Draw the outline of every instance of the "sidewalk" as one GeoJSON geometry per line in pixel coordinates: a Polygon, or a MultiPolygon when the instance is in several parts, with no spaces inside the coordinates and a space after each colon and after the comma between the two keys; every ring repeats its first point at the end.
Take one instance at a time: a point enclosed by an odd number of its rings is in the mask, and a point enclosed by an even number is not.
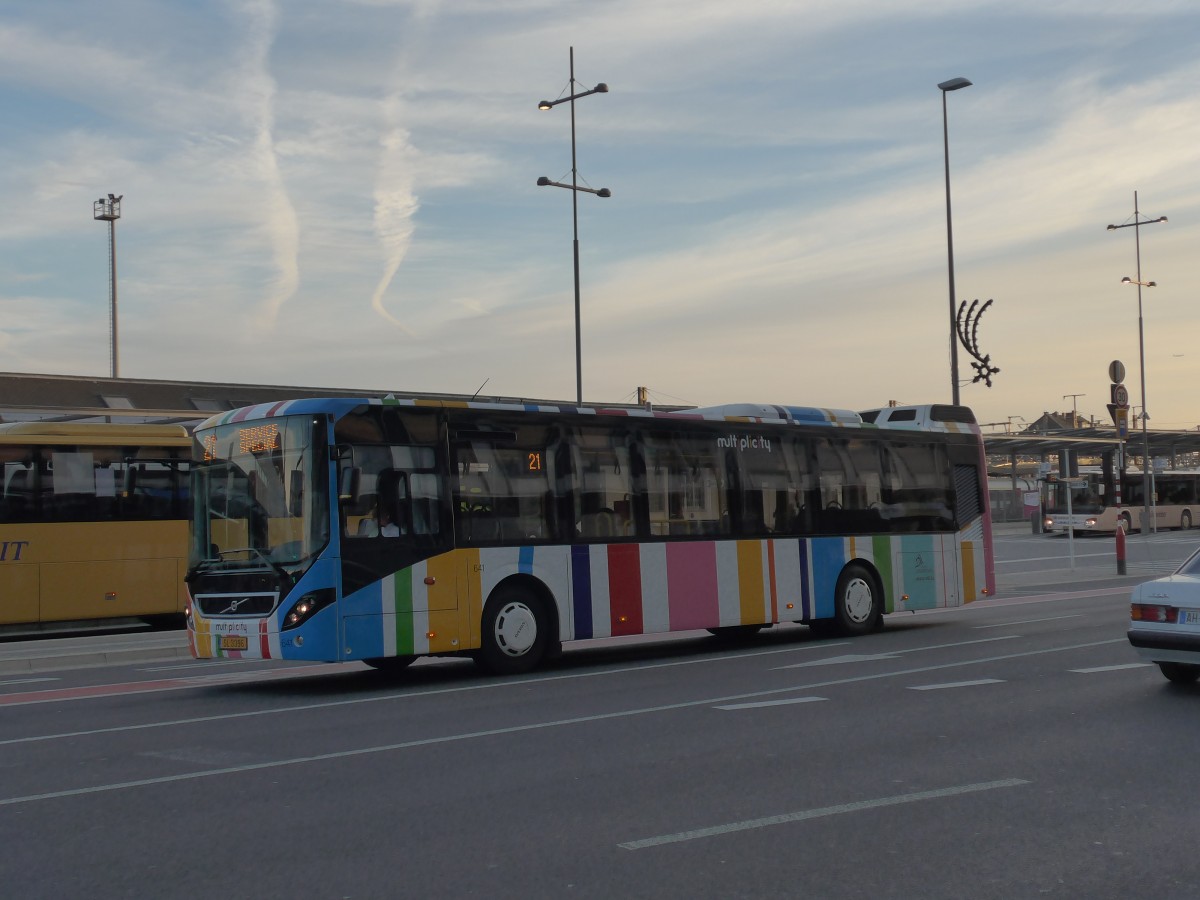
{"type": "MultiPolygon", "coordinates": [[[[1029,593],[1031,586],[1085,586],[1104,583],[1109,586],[1127,586],[1131,589],[1136,584],[1169,574],[1175,570],[1175,563],[1153,564],[1128,564],[1126,575],[1118,575],[1116,569],[1115,545],[1113,539],[1103,540],[1094,537],[1076,538],[1076,551],[1089,553],[1102,552],[1111,554],[1111,558],[1102,565],[1084,565],[1079,562],[1073,570],[1065,553],[1060,567],[1053,569],[1039,569],[1001,572],[997,565],[997,600],[1029,593]]],[[[1028,519],[1020,522],[993,523],[993,538],[1027,536],[1058,542],[1065,538],[1035,535],[1028,519]]]]}
{"type": "Polygon", "coordinates": [[[123,634],[104,634],[62,638],[19,640],[0,642],[0,676],[109,665],[123,663],[149,662],[183,658],[191,659],[185,632],[181,630],[123,634]]]}

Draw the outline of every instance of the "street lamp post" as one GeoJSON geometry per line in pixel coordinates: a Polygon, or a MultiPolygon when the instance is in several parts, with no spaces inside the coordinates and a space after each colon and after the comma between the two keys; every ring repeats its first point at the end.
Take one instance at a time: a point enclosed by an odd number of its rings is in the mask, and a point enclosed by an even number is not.
{"type": "Polygon", "coordinates": [[[115,223],[121,214],[120,205],[123,195],[117,196],[109,192],[106,198],[101,198],[94,202],[94,220],[100,220],[109,222],[110,268],[110,302],[111,378],[117,378],[119,374],[117,296],[117,276],[115,223]]]}
{"type": "Polygon", "coordinates": [[[1107,230],[1112,231],[1127,227],[1133,227],[1135,231],[1136,278],[1132,279],[1127,276],[1122,279],[1122,284],[1133,284],[1137,285],[1140,383],[1142,408],[1143,464],[1143,512],[1142,533],[1156,530],[1156,524],[1152,516],[1153,500],[1153,481],[1149,451],[1146,397],[1146,384],[1142,295],[1142,287],[1155,287],[1156,281],[1143,282],[1140,267],[1140,224],[1151,224],[1168,221],[1166,216],[1143,220],[1138,207],[1138,192],[1134,191],[1134,212],[1133,221],[1117,225],[1111,224],[1107,226],[1107,230]]]}
{"type": "Polygon", "coordinates": [[[577,404],[582,405],[581,331],[580,298],[579,249],[577,199],[579,192],[591,193],[604,198],[610,197],[611,193],[608,188],[595,189],[579,186],[576,153],[575,100],[596,93],[607,93],[609,89],[606,83],[599,83],[592,89],[576,92],[573,61],[573,47],[570,47],[569,95],[553,101],[541,100],[537,107],[542,110],[549,110],[560,103],[569,102],[571,111],[571,184],[556,182],[544,176],[538,178],[537,186],[555,186],[572,190],[574,289],[576,377],[577,385],[577,404]]]}
{"type": "Polygon", "coordinates": [[[948,142],[948,128],[946,94],[972,85],[971,81],[962,77],[957,77],[938,84],[943,100],[943,119],[947,232],[949,281],[949,312],[952,401],[954,405],[959,405],[960,401],[958,373],[955,284],[953,250],[948,142]]]}

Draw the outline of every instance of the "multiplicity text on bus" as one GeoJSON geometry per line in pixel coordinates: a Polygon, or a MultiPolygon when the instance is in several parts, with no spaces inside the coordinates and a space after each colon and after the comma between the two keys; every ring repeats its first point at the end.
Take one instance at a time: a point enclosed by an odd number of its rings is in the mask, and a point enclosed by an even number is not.
{"type": "Polygon", "coordinates": [[[0,458],[4,462],[0,504],[0,627],[59,627],[59,623],[134,618],[180,623],[186,604],[184,577],[187,546],[188,480],[191,438],[181,425],[28,422],[0,424],[0,458]]]}
{"type": "Polygon", "coordinates": [[[380,669],[399,669],[421,655],[470,655],[492,672],[524,672],[571,640],[701,629],[720,634],[746,634],[780,622],[803,622],[817,630],[852,635],[878,629],[885,613],[960,605],[995,591],[983,442],[969,409],[947,406],[913,407],[868,415],[814,408],[744,405],[680,412],[386,399],[299,400],[224,413],[203,423],[194,433],[192,534],[188,573],[190,646],[195,656],[364,661],[380,669]]]}

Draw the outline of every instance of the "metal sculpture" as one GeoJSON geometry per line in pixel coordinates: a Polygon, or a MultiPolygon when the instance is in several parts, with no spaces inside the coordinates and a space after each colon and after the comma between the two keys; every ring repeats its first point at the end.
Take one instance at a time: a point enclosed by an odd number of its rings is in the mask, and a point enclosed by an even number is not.
{"type": "Polygon", "coordinates": [[[971,383],[983,381],[987,387],[992,388],[992,375],[1000,373],[1000,369],[991,364],[990,354],[980,354],[977,335],[980,320],[984,312],[993,304],[994,300],[990,299],[980,306],[980,300],[974,299],[968,310],[966,300],[959,305],[956,318],[956,332],[962,344],[975,360],[971,364],[976,373],[971,383]]]}

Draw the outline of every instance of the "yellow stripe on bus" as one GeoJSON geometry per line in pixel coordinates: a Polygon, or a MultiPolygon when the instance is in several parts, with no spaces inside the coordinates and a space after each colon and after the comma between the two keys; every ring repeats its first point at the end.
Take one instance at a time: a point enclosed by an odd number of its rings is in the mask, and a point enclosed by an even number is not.
{"type": "Polygon", "coordinates": [[[740,615],[742,624],[758,624],[764,622],[764,606],[765,600],[762,555],[762,543],[757,540],[739,540],[737,545],[740,615]]]}
{"type": "Polygon", "coordinates": [[[975,562],[974,541],[963,541],[960,543],[961,551],[963,586],[963,603],[971,602],[976,599],[975,562]]]}
{"type": "MultiPolygon", "coordinates": [[[[430,558],[427,563],[427,574],[436,583],[429,587],[429,609],[428,615],[430,652],[443,652],[478,647],[477,638],[473,644],[463,625],[468,598],[479,598],[481,591],[480,550],[471,547],[430,558]]],[[[481,612],[475,608],[471,612],[474,621],[478,621],[481,612]]]]}

